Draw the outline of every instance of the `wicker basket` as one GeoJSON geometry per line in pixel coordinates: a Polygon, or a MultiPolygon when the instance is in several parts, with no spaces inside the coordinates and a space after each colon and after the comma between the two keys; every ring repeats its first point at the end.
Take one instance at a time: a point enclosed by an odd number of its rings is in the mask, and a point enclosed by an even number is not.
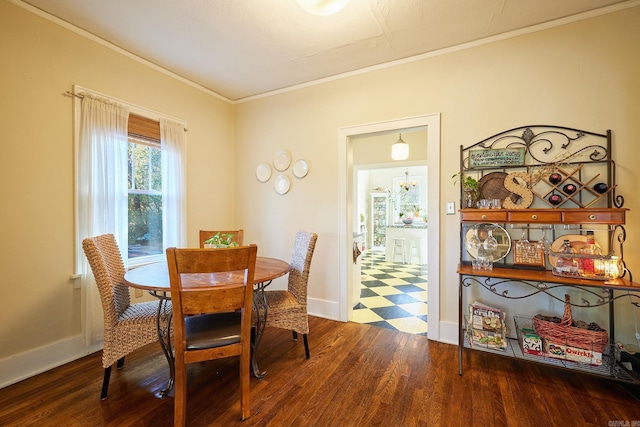
{"type": "Polygon", "coordinates": [[[609,343],[608,335],[607,331],[595,331],[571,326],[573,322],[569,295],[565,295],[565,306],[563,316],[560,323],[556,323],[544,320],[536,316],[533,319],[533,324],[537,334],[542,338],[551,340],[555,342],[574,347],[603,353],[609,343]]]}

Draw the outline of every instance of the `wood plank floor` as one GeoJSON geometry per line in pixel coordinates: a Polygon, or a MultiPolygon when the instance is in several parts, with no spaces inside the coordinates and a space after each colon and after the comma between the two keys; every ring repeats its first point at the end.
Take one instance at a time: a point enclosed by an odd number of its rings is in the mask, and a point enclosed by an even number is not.
{"type": "MultiPolygon", "coordinates": [[[[288,331],[273,329],[266,330],[260,352],[260,366],[268,373],[263,381],[251,378],[251,419],[241,423],[236,358],[190,366],[187,411],[188,426],[543,426],[585,426],[640,425],[640,402],[624,391],[618,383],[590,376],[477,352],[465,351],[464,358],[466,369],[463,376],[458,375],[457,346],[428,341],[427,337],[366,325],[310,318],[311,360],[305,360],[302,341],[293,342],[288,331]]],[[[112,373],[108,400],[99,400],[103,372],[99,352],[0,390],[0,426],[171,426],[173,417],[173,398],[157,399],[153,393],[162,388],[168,376],[168,368],[158,345],[152,344],[129,355],[123,369],[112,373]]]]}

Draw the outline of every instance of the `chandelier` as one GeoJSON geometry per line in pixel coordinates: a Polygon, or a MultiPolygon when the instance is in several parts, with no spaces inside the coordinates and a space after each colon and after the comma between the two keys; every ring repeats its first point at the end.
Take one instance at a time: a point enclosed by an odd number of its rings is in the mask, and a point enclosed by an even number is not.
{"type": "Polygon", "coordinates": [[[408,178],[408,170],[409,169],[405,170],[405,181],[399,183],[400,188],[406,190],[404,191],[409,191],[409,189],[414,188],[417,186],[417,181],[409,181],[408,178]]]}

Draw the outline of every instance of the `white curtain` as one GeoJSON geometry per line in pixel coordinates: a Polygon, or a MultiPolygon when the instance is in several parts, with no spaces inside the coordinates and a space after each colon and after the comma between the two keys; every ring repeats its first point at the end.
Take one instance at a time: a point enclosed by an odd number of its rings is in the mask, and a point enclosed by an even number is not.
{"type": "MultiPolygon", "coordinates": [[[[81,242],[84,238],[113,232],[120,248],[127,248],[128,228],[127,210],[128,202],[127,187],[128,107],[85,93],[81,105],[80,129],[78,153],[78,213],[79,247],[81,252],[81,242]]],[[[98,290],[85,257],[82,257],[81,273],[82,277],[82,319],[84,344],[88,346],[103,339],[103,314],[98,290]]],[[[123,258],[126,264],[127,257],[124,253],[123,258]]]]}
{"type": "Polygon", "coordinates": [[[186,247],[186,132],[183,124],[160,118],[162,157],[163,225],[163,236],[164,248],[171,247],[186,247]]]}

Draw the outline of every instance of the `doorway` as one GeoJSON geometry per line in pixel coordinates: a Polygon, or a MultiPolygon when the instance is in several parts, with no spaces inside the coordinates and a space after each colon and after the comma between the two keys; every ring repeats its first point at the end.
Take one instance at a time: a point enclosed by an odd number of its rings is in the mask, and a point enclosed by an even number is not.
{"type": "Polygon", "coordinates": [[[340,288],[339,319],[347,322],[353,314],[352,297],[349,291],[353,285],[353,233],[358,230],[356,215],[357,211],[354,207],[354,182],[353,139],[363,135],[382,133],[397,133],[408,130],[425,128],[427,132],[428,185],[429,203],[427,211],[429,227],[432,231],[427,242],[427,264],[432,267],[428,269],[429,316],[428,336],[433,339],[439,339],[439,280],[440,216],[439,212],[440,200],[440,114],[427,115],[343,128],[339,129],[339,190],[340,216],[340,245],[339,270],[340,288]]]}
{"type": "Polygon", "coordinates": [[[427,141],[426,128],[403,133],[402,138],[410,147],[410,161],[389,161],[389,146],[399,138],[398,133],[352,138],[353,147],[355,191],[354,202],[357,228],[354,234],[354,244],[362,249],[360,256],[353,264],[353,282],[348,284],[353,298],[353,315],[349,320],[358,323],[371,325],[414,334],[426,335],[428,326],[427,257],[428,226],[427,163],[426,153],[427,141]],[[362,164],[362,160],[370,162],[375,138],[383,139],[384,145],[376,154],[385,163],[362,164]]]}

